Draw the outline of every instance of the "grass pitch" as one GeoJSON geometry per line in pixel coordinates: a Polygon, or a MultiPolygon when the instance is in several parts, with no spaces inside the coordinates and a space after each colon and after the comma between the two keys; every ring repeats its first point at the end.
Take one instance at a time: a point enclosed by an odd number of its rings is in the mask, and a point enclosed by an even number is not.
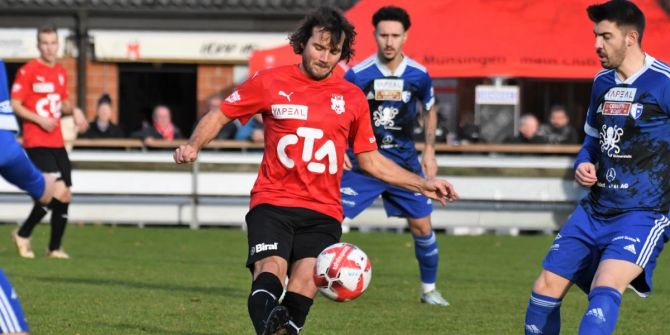
{"type": "MultiPolygon", "coordinates": [[[[12,225],[1,225],[0,230],[0,261],[20,296],[33,334],[79,335],[140,334],[174,335],[252,334],[252,327],[247,315],[246,299],[250,285],[250,276],[244,265],[247,250],[245,232],[233,229],[204,229],[196,231],[174,228],[146,228],[75,225],[68,227],[65,244],[73,259],[67,261],[44,258],[49,229],[47,225],[38,226],[32,243],[39,258],[33,260],[19,259],[9,238],[12,225]]],[[[552,240],[551,236],[526,236],[522,237],[488,236],[471,237],[439,236],[441,262],[437,286],[453,306],[445,308],[419,304],[418,272],[411,237],[407,234],[381,233],[363,234],[351,232],[342,239],[360,246],[372,259],[373,273],[371,285],[366,293],[355,302],[335,303],[319,296],[313,307],[303,334],[522,334],[526,306],[532,284],[540,269],[540,262],[552,240]]],[[[666,334],[665,314],[670,296],[670,276],[667,258],[662,256],[656,269],[654,294],[645,301],[629,291],[624,296],[617,334],[666,334]]],[[[585,295],[574,287],[562,305],[563,333],[575,334],[587,303],[585,295]]]]}

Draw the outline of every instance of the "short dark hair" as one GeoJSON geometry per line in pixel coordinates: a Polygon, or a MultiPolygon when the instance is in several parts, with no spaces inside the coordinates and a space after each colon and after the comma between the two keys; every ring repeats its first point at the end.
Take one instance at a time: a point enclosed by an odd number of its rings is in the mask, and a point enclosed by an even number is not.
{"type": "Polygon", "coordinates": [[[347,63],[354,55],[354,51],[353,47],[356,34],[354,27],[344,16],[340,11],[334,8],[325,6],[316,9],[307,15],[301,22],[296,30],[289,37],[290,44],[296,54],[302,54],[306,45],[312,35],[314,27],[319,27],[322,31],[330,33],[331,37],[330,44],[330,48],[337,48],[340,40],[344,35],[344,42],[341,53],[340,60],[345,60],[347,63]]]}
{"type": "Polygon", "coordinates": [[[99,98],[97,102],[97,107],[99,107],[104,104],[112,105],[112,100],[109,94],[107,93],[103,93],[99,98]]]}
{"type": "Polygon", "coordinates": [[[397,21],[401,23],[406,31],[410,28],[411,24],[410,18],[407,12],[402,8],[394,6],[387,6],[383,7],[376,11],[372,18],[372,23],[375,28],[380,21],[397,21]]]}
{"type": "Polygon", "coordinates": [[[565,106],[560,104],[554,104],[556,105],[552,105],[549,110],[550,114],[556,111],[563,111],[567,116],[567,110],[565,106]]]}
{"type": "Polygon", "coordinates": [[[645,27],[645,17],[643,13],[633,2],[625,0],[612,0],[607,2],[589,6],[587,9],[587,13],[589,18],[592,22],[597,23],[606,20],[616,23],[618,27],[627,26],[632,26],[639,34],[638,44],[641,46],[643,34],[645,27]]]}

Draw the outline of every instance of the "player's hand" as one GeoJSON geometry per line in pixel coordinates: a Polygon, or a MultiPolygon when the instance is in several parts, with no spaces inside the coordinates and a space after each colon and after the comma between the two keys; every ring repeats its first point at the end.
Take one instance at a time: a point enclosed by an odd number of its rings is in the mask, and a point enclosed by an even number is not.
{"type": "Polygon", "coordinates": [[[179,164],[187,163],[191,163],[197,159],[198,150],[189,144],[185,144],[179,146],[175,151],[173,156],[176,163],[179,164]]]}
{"type": "Polygon", "coordinates": [[[54,118],[46,117],[41,117],[38,123],[38,124],[41,128],[47,132],[51,132],[56,128],[57,128],[60,122],[60,120],[54,118]]]}
{"type": "Polygon", "coordinates": [[[575,171],[575,181],[582,186],[587,187],[591,187],[597,182],[596,171],[595,165],[589,162],[585,162],[578,165],[577,169],[575,171]]]}
{"type": "Polygon", "coordinates": [[[421,193],[425,196],[429,198],[440,202],[444,207],[448,202],[452,202],[457,200],[460,198],[453,185],[445,180],[439,179],[426,179],[425,182],[424,189],[421,193]]]}
{"type": "Polygon", "coordinates": [[[346,171],[351,171],[353,167],[351,161],[346,153],[345,153],[343,161],[343,169],[346,171]]]}
{"type": "Polygon", "coordinates": [[[74,122],[77,129],[79,133],[83,133],[88,129],[89,125],[81,109],[77,107],[73,107],[73,114],[72,112],[74,122]]]}
{"type": "Polygon", "coordinates": [[[436,177],[438,168],[436,160],[434,154],[428,154],[427,152],[422,155],[422,159],[421,163],[423,172],[427,179],[435,178],[436,177]]]}

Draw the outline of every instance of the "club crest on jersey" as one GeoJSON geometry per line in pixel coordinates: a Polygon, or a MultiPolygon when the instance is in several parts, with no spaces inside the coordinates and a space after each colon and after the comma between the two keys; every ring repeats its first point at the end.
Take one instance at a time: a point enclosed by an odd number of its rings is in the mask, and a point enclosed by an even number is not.
{"type": "Polygon", "coordinates": [[[637,88],[627,87],[614,87],[607,92],[604,98],[607,101],[626,102],[630,102],[634,101],[635,96],[637,88]]]}
{"type": "Polygon", "coordinates": [[[631,107],[631,111],[630,114],[634,119],[638,119],[641,115],[643,111],[643,105],[638,103],[634,103],[631,107]]]}
{"type": "Polygon", "coordinates": [[[232,104],[240,100],[241,98],[237,90],[236,90],[228,96],[225,100],[228,103],[232,104]]]}
{"type": "Polygon", "coordinates": [[[345,111],[345,103],[344,99],[342,95],[338,95],[334,94],[331,97],[331,109],[337,113],[338,115],[344,113],[345,111]]]}

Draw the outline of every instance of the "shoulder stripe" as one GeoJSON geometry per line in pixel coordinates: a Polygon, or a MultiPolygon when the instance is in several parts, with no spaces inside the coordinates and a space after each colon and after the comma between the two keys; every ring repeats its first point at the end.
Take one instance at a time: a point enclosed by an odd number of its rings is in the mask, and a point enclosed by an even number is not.
{"type": "Polygon", "coordinates": [[[660,61],[656,60],[652,63],[652,65],[656,65],[661,68],[663,68],[669,71],[670,71],[670,66],[660,61]]]}
{"type": "Polygon", "coordinates": [[[360,63],[356,65],[351,70],[355,73],[357,73],[375,64],[376,56],[377,55],[372,55],[360,63]]]}
{"type": "Polygon", "coordinates": [[[417,69],[425,73],[427,73],[427,69],[423,66],[417,62],[412,59],[408,57],[407,58],[407,64],[412,67],[417,69]]]}
{"type": "Polygon", "coordinates": [[[659,68],[654,65],[653,64],[650,68],[650,69],[662,74],[663,74],[667,77],[670,78],[670,70],[663,69],[659,68]]]}
{"type": "Polygon", "coordinates": [[[597,73],[595,77],[594,76],[594,81],[600,77],[613,71],[615,71],[612,69],[604,69],[597,73]]]}

